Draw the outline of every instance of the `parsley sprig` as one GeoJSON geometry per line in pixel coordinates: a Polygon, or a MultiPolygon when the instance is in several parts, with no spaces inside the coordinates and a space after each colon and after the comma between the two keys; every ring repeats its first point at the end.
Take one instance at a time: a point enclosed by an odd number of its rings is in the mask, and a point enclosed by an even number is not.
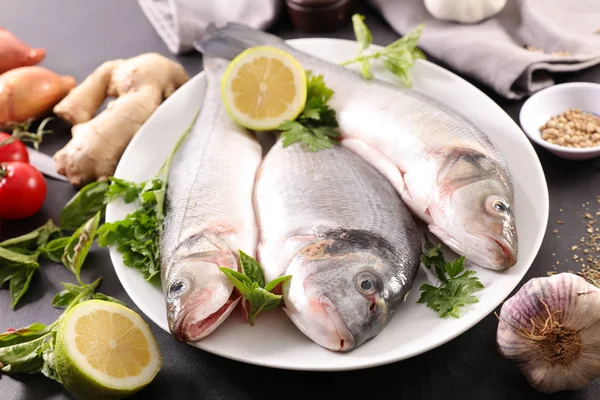
{"type": "Polygon", "coordinates": [[[256,260],[239,249],[239,260],[242,272],[240,272],[224,267],[219,267],[222,272],[228,277],[243,297],[243,309],[247,314],[247,318],[250,324],[253,326],[257,316],[262,312],[275,309],[281,302],[283,296],[272,292],[278,285],[292,277],[289,275],[279,277],[266,284],[262,268],[256,260]]]}
{"type": "Polygon", "coordinates": [[[441,249],[441,245],[434,246],[425,235],[426,242],[425,249],[421,261],[429,269],[433,268],[437,276],[442,283],[439,287],[428,284],[424,284],[420,287],[421,295],[417,303],[424,304],[438,313],[440,317],[444,317],[451,316],[455,318],[460,318],[459,309],[469,304],[477,303],[478,299],[474,294],[485,287],[476,276],[476,272],[472,270],[464,270],[464,263],[465,257],[463,256],[450,262],[446,262],[441,249]]]}
{"type": "Polygon", "coordinates": [[[294,121],[286,120],[277,128],[282,131],[281,136],[283,148],[299,142],[305,150],[312,152],[331,148],[334,142],[340,135],[336,128],[338,127],[335,110],[328,107],[327,103],[334,93],[331,89],[326,86],[322,75],[314,76],[311,71],[306,71],[307,77],[307,100],[304,108],[302,112],[294,121]]]}
{"type": "Polygon", "coordinates": [[[412,77],[410,71],[414,65],[417,59],[425,59],[424,53],[416,47],[421,35],[424,24],[418,26],[406,35],[390,44],[381,50],[367,54],[364,53],[372,43],[372,36],[364,21],[365,17],[359,14],[355,14],[352,18],[353,26],[356,39],[360,46],[358,55],[354,58],[341,63],[342,66],[359,63],[362,75],[368,79],[373,79],[373,74],[371,71],[371,60],[381,59],[384,66],[400,79],[405,86],[412,87],[412,77]]]}

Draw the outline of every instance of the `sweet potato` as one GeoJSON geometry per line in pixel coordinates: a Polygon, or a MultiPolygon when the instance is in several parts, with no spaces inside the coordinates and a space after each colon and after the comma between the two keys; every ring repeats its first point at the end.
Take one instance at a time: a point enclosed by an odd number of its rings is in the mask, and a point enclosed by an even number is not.
{"type": "Polygon", "coordinates": [[[40,48],[34,49],[30,47],[17,38],[14,34],[5,29],[0,27],[0,74],[15,68],[26,66],[32,66],[38,64],[45,56],[45,50],[40,48]]]}
{"type": "Polygon", "coordinates": [[[45,68],[38,66],[31,66],[17,68],[0,75],[0,126],[15,123],[23,122],[30,118],[37,118],[50,111],[54,105],[66,96],[76,83],[74,78],[70,76],[61,76],[45,68]]]}

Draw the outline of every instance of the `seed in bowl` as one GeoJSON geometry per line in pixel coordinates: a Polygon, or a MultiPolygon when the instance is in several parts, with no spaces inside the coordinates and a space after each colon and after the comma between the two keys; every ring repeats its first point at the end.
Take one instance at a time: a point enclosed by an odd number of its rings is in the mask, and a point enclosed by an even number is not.
{"type": "Polygon", "coordinates": [[[579,109],[569,109],[562,113],[551,117],[540,129],[542,139],[550,143],[566,147],[577,148],[586,148],[600,146],[600,117],[587,112],[583,112],[579,109]]]}

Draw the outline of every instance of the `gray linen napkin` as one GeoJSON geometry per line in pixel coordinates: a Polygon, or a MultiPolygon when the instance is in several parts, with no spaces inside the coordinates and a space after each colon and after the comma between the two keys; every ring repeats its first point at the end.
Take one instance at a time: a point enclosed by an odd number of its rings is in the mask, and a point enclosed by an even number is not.
{"type": "Polygon", "coordinates": [[[138,0],[141,8],[157,32],[166,44],[172,53],[180,54],[194,50],[193,43],[204,31],[211,21],[218,25],[227,22],[239,22],[260,29],[264,29],[276,19],[281,5],[279,0],[138,0]]]}
{"type": "MultiPolygon", "coordinates": [[[[501,13],[478,24],[467,25],[436,20],[427,11],[422,0],[369,0],[399,34],[405,34],[420,23],[427,22],[419,46],[457,71],[478,80],[491,87],[507,98],[517,99],[554,84],[552,73],[580,70],[600,63],[600,33],[595,33],[600,27],[600,0],[509,0],[501,13]],[[541,49],[544,53],[527,50],[526,45],[541,49]]],[[[193,41],[201,35],[210,22],[219,24],[229,21],[240,22],[264,30],[276,19],[284,2],[280,0],[138,0],[142,9],[171,52],[178,54],[193,50],[193,41]]]]}
{"type": "Polygon", "coordinates": [[[467,25],[436,20],[427,11],[422,0],[370,0],[394,29],[401,34],[405,34],[423,21],[427,23],[418,46],[461,73],[474,78],[493,88],[504,97],[518,99],[554,84],[552,73],[580,70],[600,63],[600,33],[595,33],[600,27],[600,0],[509,0],[501,13],[477,24],[467,25]],[[527,50],[524,46],[531,46],[542,49],[544,53],[527,50]],[[553,52],[567,52],[571,55],[552,55],[553,52]]]}

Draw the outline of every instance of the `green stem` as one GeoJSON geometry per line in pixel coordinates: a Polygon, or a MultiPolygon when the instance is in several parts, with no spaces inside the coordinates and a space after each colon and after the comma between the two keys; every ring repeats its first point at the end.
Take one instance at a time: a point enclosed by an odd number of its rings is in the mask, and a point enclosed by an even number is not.
{"type": "Polygon", "coordinates": [[[28,120],[27,122],[19,124],[15,124],[11,126],[13,132],[11,137],[4,140],[5,141],[0,142],[0,146],[8,145],[16,140],[32,143],[36,151],[39,147],[39,145],[42,141],[44,133],[45,134],[51,133],[53,131],[45,131],[44,128],[53,118],[50,117],[43,120],[40,124],[38,128],[36,133],[29,132],[29,128],[31,124],[31,120],[28,120]]]}
{"type": "Polygon", "coordinates": [[[7,167],[5,163],[1,163],[0,166],[0,180],[2,180],[8,173],[7,167]]]}
{"type": "Polygon", "coordinates": [[[352,59],[340,63],[340,66],[346,66],[353,63],[360,62],[361,62],[368,59],[375,59],[379,58],[382,54],[382,51],[378,51],[376,52],[371,54],[365,55],[360,55],[352,59]]]}
{"type": "MultiPolygon", "coordinates": [[[[175,146],[167,159],[156,175],[157,177],[164,173],[168,172],[170,166],[173,158],[176,153],[181,145],[187,137],[194,125],[201,110],[198,110],[193,119],[191,123],[186,130],[178,140],[175,146]]],[[[166,179],[164,179],[162,189],[164,189],[166,185],[166,179]]]]}
{"type": "Polygon", "coordinates": [[[62,318],[62,315],[66,315],[66,313],[76,305],[78,304],[80,300],[91,293],[94,293],[102,278],[100,277],[90,284],[85,285],[86,287],[80,294],[76,296],[66,309],[59,319],[62,318]]]}

